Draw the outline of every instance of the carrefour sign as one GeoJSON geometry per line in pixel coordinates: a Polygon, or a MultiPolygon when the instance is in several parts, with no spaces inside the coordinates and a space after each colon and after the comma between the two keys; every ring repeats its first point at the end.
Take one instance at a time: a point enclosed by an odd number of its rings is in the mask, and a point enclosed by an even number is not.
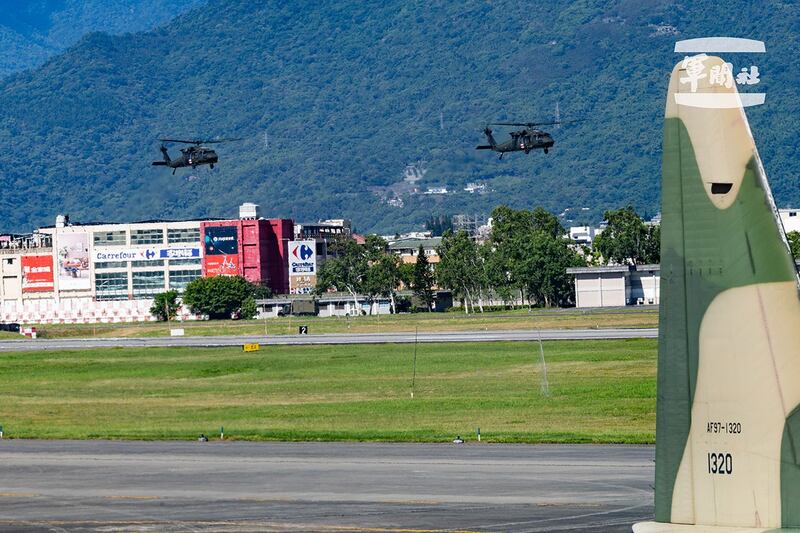
{"type": "Polygon", "coordinates": [[[147,261],[151,261],[167,259],[189,259],[201,257],[201,249],[198,247],[169,248],[161,247],[153,247],[133,249],[95,249],[93,253],[93,262],[147,261]]]}
{"type": "Polygon", "coordinates": [[[313,240],[306,240],[304,241],[290,241],[289,246],[289,272],[290,276],[299,275],[315,275],[317,265],[315,248],[317,243],[313,240]]]}

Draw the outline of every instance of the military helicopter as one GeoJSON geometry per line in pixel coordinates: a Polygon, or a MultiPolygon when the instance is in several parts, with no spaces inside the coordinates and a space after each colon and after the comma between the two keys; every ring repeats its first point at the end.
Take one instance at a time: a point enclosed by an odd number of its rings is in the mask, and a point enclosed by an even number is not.
{"type": "Polygon", "coordinates": [[[548,133],[536,127],[538,126],[560,124],[567,122],[555,121],[550,122],[504,123],[496,123],[488,124],[483,132],[489,142],[489,145],[480,145],[475,148],[479,150],[492,150],[500,153],[500,160],[506,152],[523,151],[527,154],[532,150],[541,149],[546,155],[554,144],[554,138],[548,133]],[[492,130],[488,127],[491,125],[524,127],[524,129],[510,132],[511,139],[498,145],[492,134],[492,130]]]}
{"type": "Polygon", "coordinates": [[[160,149],[163,155],[163,160],[151,162],[153,166],[166,166],[173,169],[173,176],[178,168],[187,167],[197,168],[195,167],[208,164],[212,170],[218,161],[218,156],[215,150],[202,146],[205,144],[216,144],[226,142],[242,140],[239,138],[233,138],[229,139],[205,140],[158,139],[162,142],[160,149]],[[165,143],[171,142],[191,145],[180,149],[181,156],[175,159],[171,159],[165,143]]]}

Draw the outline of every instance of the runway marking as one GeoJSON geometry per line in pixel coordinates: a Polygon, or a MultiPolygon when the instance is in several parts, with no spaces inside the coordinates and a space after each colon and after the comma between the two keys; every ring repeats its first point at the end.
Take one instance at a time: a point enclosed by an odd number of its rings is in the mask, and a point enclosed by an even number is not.
{"type": "MultiPolygon", "coordinates": [[[[528,524],[535,526],[545,523],[559,522],[601,516],[612,515],[616,513],[621,513],[645,507],[653,504],[645,503],[611,509],[603,511],[565,516],[546,518],[540,518],[532,520],[500,523],[487,525],[488,528],[518,526],[528,524]]],[[[545,530],[534,529],[529,531],[545,531],[558,529],[550,524],[545,530]]],[[[582,527],[592,527],[591,523],[582,527]]],[[[574,525],[569,525],[568,528],[574,528],[574,525]]]]}
{"type": "Polygon", "coordinates": [[[38,497],[41,495],[37,493],[28,493],[8,492],[0,492],[0,497],[11,497],[11,498],[15,497],[26,498],[38,497]]]}
{"type": "MultiPolygon", "coordinates": [[[[274,502],[285,503],[307,503],[309,500],[301,498],[277,497],[237,497],[233,501],[245,502],[268,503],[274,502]]],[[[442,505],[444,502],[436,500],[408,500],[386,499],[376,499],[369,502],[392,505],[427,505],[431,506],[442,505]]],[[[157,497],[152,498],[156,499],[157,497]]]]}
{"type": "Polygon", "coordinates": [[[134,495],[112,495],[110,496],[105,496],[104,499],[111,500],[157,500],[161,498],[158,496],[134,495]]]}
{"type": "Polygon", "coordinates": [[[602,506],[600,504],[592,503],[570,502],[542,502],[534,504],[538,507],[567,507],[590,508],[599,508],[602,506]]]}
{"type": "Polygon", "coordinates": [[[484,530],[436,528],[436,529],[350,526],[342,525],[330,525],[309,523],[299,524],[293,524],[277,522],[242,521],[232,520],[207,521],[142,520],[19,520],[0,520],[0,526],[24,525],[29,526],[65,526],[69,527],[82,526],[104,526],[108,528],[116,527],[121,528],[135,526],[155,526],[178,525],[185,527],[197,526],[206,528],[216,526],[225,527],[236,526],[268,528],[278,528],[274,531],[287,531],[291,530],[306,531],[310,530],[335,532],[344,531],[363,533],[435,533],[439,532],[458,533],[488,533],[484,530]]]}

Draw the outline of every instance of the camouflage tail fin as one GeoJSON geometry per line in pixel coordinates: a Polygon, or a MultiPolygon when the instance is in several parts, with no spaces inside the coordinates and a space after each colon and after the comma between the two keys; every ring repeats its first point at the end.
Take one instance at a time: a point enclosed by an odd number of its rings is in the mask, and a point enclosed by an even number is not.
{"type": "MultiPolygon", "coordinates": [[[[800,389],[800,305],[795,268],[735,84],[712,85],[710,75],[695,81],[685,61],[673,69],[667,97],[663,139],[661,291],[656,448],[656,522],[636,524],[636,532],[712,530],[708,525],[760,531],[800,525],[800,389]]],[[[703,55],[689,60],[702,62],[706,72],[726,72],[722,59],[703,55]]]]}

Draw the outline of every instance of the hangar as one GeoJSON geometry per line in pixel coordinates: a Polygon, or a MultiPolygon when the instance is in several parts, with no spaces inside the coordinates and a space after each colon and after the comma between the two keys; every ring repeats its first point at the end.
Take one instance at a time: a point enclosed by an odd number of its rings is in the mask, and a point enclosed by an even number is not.
{"type": "Polygon", "coordinates": [[[609,266],[567,268],[567,273],[575,276],[575,300],[577,308],[622,306],[631,305],[658,305],[660,297],[660,265],[613,265],[609,266]]]}

